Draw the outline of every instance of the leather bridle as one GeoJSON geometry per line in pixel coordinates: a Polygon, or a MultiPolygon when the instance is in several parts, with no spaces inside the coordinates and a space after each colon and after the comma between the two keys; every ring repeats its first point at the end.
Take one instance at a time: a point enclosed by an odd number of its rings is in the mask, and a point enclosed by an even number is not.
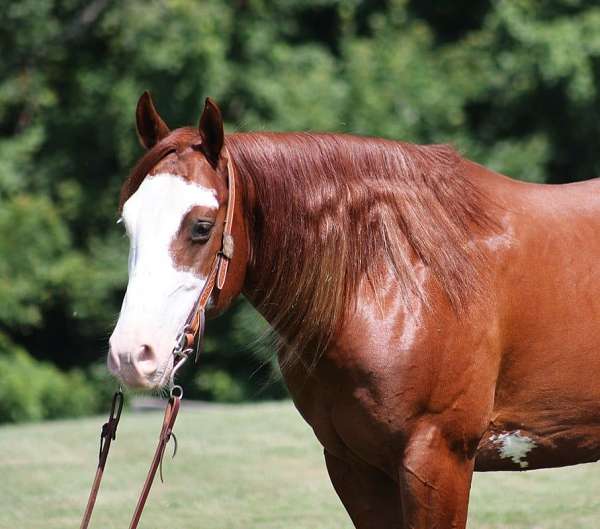
{"type": "MultiPolygon", "coordinates": [[[[232,229],[236,195],[236,185],[234,167],[227,149],[223,147],[223,157],[227,159],[228,199],[220,247],[215,256],[205,283],[176,340],[176,344],[172,352],[173,358],[173,366],[170,377],[170,397],[166,407],[157,447],[128,529],[136,529],[157,471],[161,466],[166,446],[173,435],[173,429],[183,394],[182,387],[173,384],[175,375],[191,355],[195,353],[196,361],[201,350],[205,325],[205,311],[215,287],[222,291],[226,279],[228,268],[234,252],[234,244],[232,229]]],[[[102,426],[100,452],[96,473],[81,524],[79,529],[87,529],[96,500],[112,440],[116,440],[116,432],[123,405],[123,395],[120,389],[114,394],[109,420],[102,426]]]]}
{"type": "Polygon", "coordinates": [[[176,340],[176,344],[172,352],[174,364],[171,374],[171,385],[173,385],[174,378],[176,373],[194,352],[196,361],[201,350],[205,324],[205,310],[215,287],[221,291],[224,285],[230,261],[233,257],[234,249],[234,242],[232,234],[232,226],[235,206],[236,188],[234,167],[228,152],[224,146],[223,151],[227,161],[228,199],[220,249],[215,256],[205,283],[176,340]]]}

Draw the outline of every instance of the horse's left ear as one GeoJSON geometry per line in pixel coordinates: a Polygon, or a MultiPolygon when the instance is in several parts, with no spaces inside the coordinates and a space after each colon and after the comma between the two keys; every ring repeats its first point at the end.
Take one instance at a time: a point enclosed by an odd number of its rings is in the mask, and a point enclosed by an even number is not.
{"type": "Polygon", "coordinates": [[[208,96],[205,101],[205,106],[199,124],[199,131],[202,141],[201,148],[207,158],[212,165],[216,167],[218,162],[220,153],[224,143],[224,132],[222,115],[219,106],[208,96]]]}

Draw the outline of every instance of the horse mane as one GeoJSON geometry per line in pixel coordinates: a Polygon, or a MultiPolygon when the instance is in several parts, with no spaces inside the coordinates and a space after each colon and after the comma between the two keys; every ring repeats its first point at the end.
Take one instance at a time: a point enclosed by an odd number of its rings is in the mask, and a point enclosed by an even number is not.
{"type": "MultiPolygon", "coordinates": [[[[310,369],[343,326],[356,301],[358,287],[365,279],[378,296],[377,283],[390,269],[399,288],[401,302],[408,303],[416,296],[427,305],[429,298],[415,267],[419,262],[427,268],[452,307],[459,315],[482,289],[483,254],[471,242],[474,231],[495,225],[487,212],[490,202],[465,174],[463,158],[449,145],[418,145],[381,139],[331,133],[237,133],[226,136],[226,144],[238,173],[253,240],[251,268],[260,272],[254,273],[251,296],[253,302],[276,331],[284,350],[284,369],[300,361],[310,369]],[[248,191],[250,185],[253,193],[251,204],[248,191]]],[[[182,128],[174,131],[145,154],[134,168],[121,190],[120,207],[139,186],[154,165],[171,152],[179,152],[200,139],[196,128],[182,128]]]]}
{"type": "Polygon", "coordinates": [[[227,145],[241,180],[252,183],[254,196],[253,233],[253,268],[260,271],[253,285],[253,300],[283,339],[285,364],[301,361],[310,368],[342,327],[355,304],[358,287],[365,278],[376,296],[381,294],[376,287],[384,272],[391,269],[397,282],[402,300],[407,303],[416,296],[427,304],[428,295],[414,265],[420,261],[429,270],[453,308],[459,314],[481,289],[483,256],[471,243],[474,231],[494,224],[486,212],[487,203],[482,193],[464,174],[464,159],[448,145],[423,146],[380,139],[329,133],[239,133],[228,136],[227,145]]]}
{"type": "Polygon", "coordinates": [[[201,140],[198,130],[192,127],[183,127],[173,131],[165,138],[159,142],[146,152],[138,161],[131,171],[124,183],[121,189],[119,201],[119,211],[122,211],[123,206],[126,201],[139,187],[143,181],[155,165],[169,154],[181,152],[192,144],[200,144],[201,140]]]}

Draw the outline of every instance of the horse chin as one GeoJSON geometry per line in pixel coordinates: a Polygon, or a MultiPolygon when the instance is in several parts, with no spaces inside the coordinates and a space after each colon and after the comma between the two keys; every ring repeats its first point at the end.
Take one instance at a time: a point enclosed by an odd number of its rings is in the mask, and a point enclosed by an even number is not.
{"type": "Polygon", "coordinates": [[[146,375],[139,372],[129,365],[124,365],[116,372],[113,371],[113,375],[117,378],[122,385],[132,390],[151,392],[154,391],[160,392],[170,385],[171,373],[173,368],[168,360],[165,365],[154,373],[146,375]]]}
{"type": "Polygon", "coordinates": [[[142,376],[140,381],[141,383],[137,388],[148,391],[162,392],[163,390],[171,385],[173,366],[169,358],[157,371],[149,375],[142,376]]]}
{"type": "Polygon", "coordinates": [[[167,362],[167,365],[152,377],[152,389],[158,390],[162,390],[169,387],[171,382],[172,376],[173,367],[171,362],[167,362]]]}

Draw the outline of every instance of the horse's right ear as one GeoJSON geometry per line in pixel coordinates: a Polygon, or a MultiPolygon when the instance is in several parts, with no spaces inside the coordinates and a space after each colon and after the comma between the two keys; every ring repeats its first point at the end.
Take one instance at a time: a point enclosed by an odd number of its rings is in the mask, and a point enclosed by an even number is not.
{"type": "Polygon", "coordinates": [[[156,110],[149,92],[145,91],[138,100],[136,111],[136,121],[138,137],[143,147],[150,149],[171,132],[168,127],[163,121],[156,110]]]}

